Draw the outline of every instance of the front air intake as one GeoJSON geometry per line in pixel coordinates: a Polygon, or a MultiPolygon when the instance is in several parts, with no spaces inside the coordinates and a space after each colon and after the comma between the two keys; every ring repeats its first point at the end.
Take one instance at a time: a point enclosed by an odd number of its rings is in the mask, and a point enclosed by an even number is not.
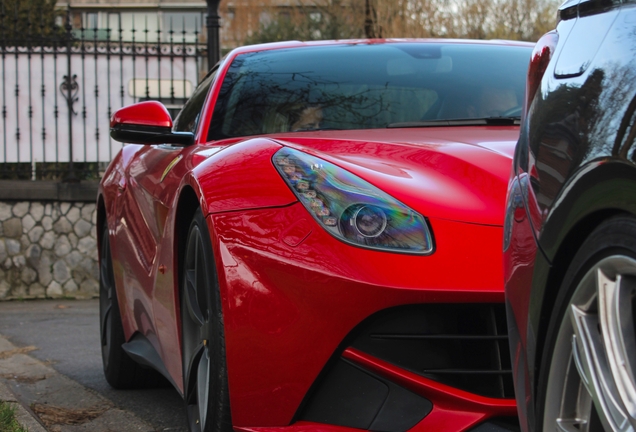
{"type": "Polygon", "coordinates": [[[435,381],[476,394],[496,398],[514,398],[504,304],[429,304],[388,310],[373,318],[363,327],[351,346],[368,354],[435,381]]]}
{"type": "MultiPolygon", "coordinates": [[[[375,431],[402,432],[415,426],[430,413],[435,403],[395,382],[343,356],[343,350],[350,348],[443,384],[475,394],[495,398],[514,399],[504,304],[427,304],[397,307],[377,313],[363,322],[348,336],[313,386],[296,415],[296,420],[301,420],[375,431]]],[[[480,424],[474,431],[515,431],[515,427],[502,427],[494,420],[480,424]]]]}

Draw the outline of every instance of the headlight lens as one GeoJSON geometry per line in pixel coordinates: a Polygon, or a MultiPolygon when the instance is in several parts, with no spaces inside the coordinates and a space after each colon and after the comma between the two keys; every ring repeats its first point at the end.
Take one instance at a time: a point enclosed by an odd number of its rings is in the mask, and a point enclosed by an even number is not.
{"type": "Polygon", "coordinates": [[[291,189],[316,220],[329,232],[343,241],[368,248],[416,254],[430,254],[433,249],[432,238],[425,219],[419,214],[364,180],[333,164],[297,150],[284,147],[273,156],[274,165],[291,189]]]}

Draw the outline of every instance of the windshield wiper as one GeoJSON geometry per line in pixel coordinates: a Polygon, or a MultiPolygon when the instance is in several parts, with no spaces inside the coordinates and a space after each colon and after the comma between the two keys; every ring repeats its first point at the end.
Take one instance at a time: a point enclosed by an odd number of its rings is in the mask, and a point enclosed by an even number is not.
{"type": "Polygon", "coordinates": [[[488,117],[484,118],[489,125],[520,125],[521,121],[521,116],[496,116],[488,117]]]}
{"type": "Polygon", "coordinates": [[[405,128],[428,127],[451,126],[499,126],[520,125],[520,116],[503,117],[499,116],[497,117],[474,118],[464,119],[448,119],[432,120],[413,122],[406,122],[392,123],[386,126],[388,128],[405,128]]]}
{"type": "Polygon", "coordinates": [[[343,130],[345,129],[334,127],[319,127],[317,128],[298,129],[291,131],[286,131],[289,132],[307,132],[322,131],[339,130],[343,130]]]}

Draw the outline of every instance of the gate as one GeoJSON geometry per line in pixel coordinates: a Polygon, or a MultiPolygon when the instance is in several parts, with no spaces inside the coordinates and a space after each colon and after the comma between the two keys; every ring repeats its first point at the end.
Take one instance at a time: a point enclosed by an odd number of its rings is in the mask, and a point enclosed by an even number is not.
{"type": "Polygon", "coordinates": [[[0,59],[2,119],[0,125],[0,179],[51,180],[77,181],[87,179],[98,179],[108,163],[122,146],[109,137],[109,119],[116,109],[142,100],[158,100],[164,103],[174,117],[207,69],[206,46],[198,28],[186,29],[184,24],[181,31],[173,31],[171,22],[169,29],[149,29],[147,21],[131,28],[72,28],[70,10],[56,17],[57,24],[43,25],[44,17],[30,17],[26,32],[20,32],[17,10],[13,18],[3,7],[0,22],[0,59]]]}

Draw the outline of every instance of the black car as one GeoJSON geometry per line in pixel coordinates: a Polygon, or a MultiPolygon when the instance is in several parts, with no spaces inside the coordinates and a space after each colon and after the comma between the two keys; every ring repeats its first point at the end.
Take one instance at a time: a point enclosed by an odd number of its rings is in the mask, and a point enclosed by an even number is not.
{"type": "Polygon", "coordinates": [[[636,303],[636,163],[636,1],[568,0],[559,8],[557,29],[545,35],[535,47],[528,74],[526,105],[509,188],[504,236],[504,265],[508,319],[516,397],[523,431],[636,431],[636,324],[633,313],[636,303]]]}

